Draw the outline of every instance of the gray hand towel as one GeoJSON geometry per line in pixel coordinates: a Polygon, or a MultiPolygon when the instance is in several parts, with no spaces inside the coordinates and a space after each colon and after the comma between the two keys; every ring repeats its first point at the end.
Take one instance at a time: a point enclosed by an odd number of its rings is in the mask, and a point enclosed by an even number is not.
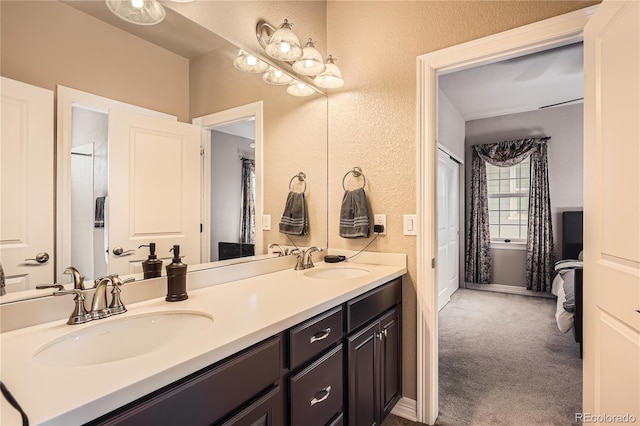
{"type": "Polygon", "coordinates": [[[365,193],[363,187],[352,191],[345,191],[340,214],[340,224],[339,233],[342,238],[364,238],[369,236],[370,224],[370,218],[368,205],[365,193]]]}
{"type": "Polygon", "coordinates": [[[303,193],[289,192],[279,226],[279,231],[284,234],[295,235],[305,235],[308,230],[308,221],[306,201],[303,193]]]}
{"type": "Polygon", "coordinates": [[[105,206],[106,196],[97,197],[95,201],[95,212],[94,228],[103,228],[105,224],[104,213],[105,215],[105,206]]]}

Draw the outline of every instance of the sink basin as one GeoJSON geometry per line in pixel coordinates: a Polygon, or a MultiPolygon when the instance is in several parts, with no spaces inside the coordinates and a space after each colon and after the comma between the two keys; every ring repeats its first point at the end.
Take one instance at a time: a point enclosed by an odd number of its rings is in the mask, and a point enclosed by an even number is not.
{"type": "Polygon", "coordinates": [[[304,271],[304,275],[311,278],[322,279],[347,279],[359,277],[369,274],[370,272],[369,270],[361,268],[349,267],[341,267],[339,268],[323,268],[311,269],[305,272],[304,271]]]}
{"type": "Polygon", "coordinates": [[[205,330],[213,323],[213,317],[205,313],[193,311],[174,311],[166,312],[152,313],[120,318],[106,322],[96,322],[95,324],[67,334],[44,345],[34,353],[32,359],[39,364],[57,367],[70,367],[101,364],[130,358],[155,351],[205,330]]]}

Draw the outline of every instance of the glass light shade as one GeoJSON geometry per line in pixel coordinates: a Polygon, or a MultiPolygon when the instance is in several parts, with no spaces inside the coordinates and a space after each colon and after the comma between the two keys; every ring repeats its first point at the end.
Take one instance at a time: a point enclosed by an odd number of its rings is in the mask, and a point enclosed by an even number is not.
{"type": "Polygon", "coordinates": [[[165,8],[156,0],[105,0],[110,11],[122,19],[128,22],[139,25],[154,25],[159,23],[165,19],[165,8]]]}
{"type": "Polygon", "coordinates": [[[275,68],[271,67],[267,72],[263,74],[263,79],[266,83],[276,85],[287,85],[293,81],[293,78],[279,70],[275,68]]]}
{"type": "Polygon", "coordinates": [[[276,30],[270,38],[265,48],[266,53],[273,58],[283,61],[295,61],[302,57],[303,52],[298,39],[294,32],[291,29],[291,24],[285,19],[284,23],[276,30]]]}
{"type": "Polygon", "coordinates": [[[312,76],[320,74],[326,69],[321,54],[315,47],[315,43],[310,38],[303,49],[303,53],[302,57],[294,63],[292,67],[295,72],[304,75],[312,76]]]}
{"type": "Polygon", "coordinates": [[[233,62],[234,66],[241,71],[251,73],[263,73],[269,69],[269,65],[263,61],[241,49],[240,49],[236,57],[233,62]]]}
{"type": "Polygon", "coordinates": [[[308,96],[313,94],[314,90],[305,84],[297,81],[292,81],[287,88],[287,92],[291,95],[296,96],[308,96]]]}
{"type": "Polygon", "coordinates": [[[337,88],[341,87],[344,83],[341,73],[338,67],[334,63],[335,59],[330,54],[327,59],[325,71],[318,75],[314,79],[314,83],[318,86],[324,88],[337,88]]]}

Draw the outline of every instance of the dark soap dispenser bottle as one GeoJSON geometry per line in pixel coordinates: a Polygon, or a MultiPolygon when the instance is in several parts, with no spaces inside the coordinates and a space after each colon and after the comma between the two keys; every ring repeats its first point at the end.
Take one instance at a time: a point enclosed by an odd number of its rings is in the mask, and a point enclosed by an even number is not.
{"type": "Polygon", "coordinates": [[[144,279],[152,278],[156,278],[161,276],[163,260],[158,259],[155,253],[156,247],[155,243],[151,242],[150,244],[146,245],[140,245],[139,248],[145,247],[149,247],[150,251],[149,255],[147,260],[143,261],[142,264],[144,279]]]}
{"type": "Polygon", "coordinates": [[[171,263],[166,266],[168,290],[165,300],[171,302],[181,301],[187,299],[188,295],[186,291],[186,283],[187,265],[182,262],[180,256],[180,246],[175,244],[170,251],[173,251],[173,258],[171,263]]]}

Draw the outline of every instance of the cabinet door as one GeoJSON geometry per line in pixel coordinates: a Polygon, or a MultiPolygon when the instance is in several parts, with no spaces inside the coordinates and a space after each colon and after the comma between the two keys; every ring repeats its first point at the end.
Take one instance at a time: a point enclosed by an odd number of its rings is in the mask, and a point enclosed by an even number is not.
{"type": "Polygon", "coordinates": [[[382,338],[380,341],[380,364],[381,368],[380,373],[381,408],[382,414],[381,421],[388,415],[399,398],[401,393],[401,313],[401,306],[398,306],[381,318],[380,322],[382,338]]]}
{"type": "Polygon", "coordinates": [[[379,371],[378,350],[380,331],[380,323],[377,321],[367,326],[359,332],[348,338],[348,425],[353,426],[370,426],[379,424],[379,371]]]}
{"type": "Polygon", "coordinates": [[[226,422],[221,426],[279,426],[283,425],[282,412],[282,399],[279,385],[226,422]]]}

